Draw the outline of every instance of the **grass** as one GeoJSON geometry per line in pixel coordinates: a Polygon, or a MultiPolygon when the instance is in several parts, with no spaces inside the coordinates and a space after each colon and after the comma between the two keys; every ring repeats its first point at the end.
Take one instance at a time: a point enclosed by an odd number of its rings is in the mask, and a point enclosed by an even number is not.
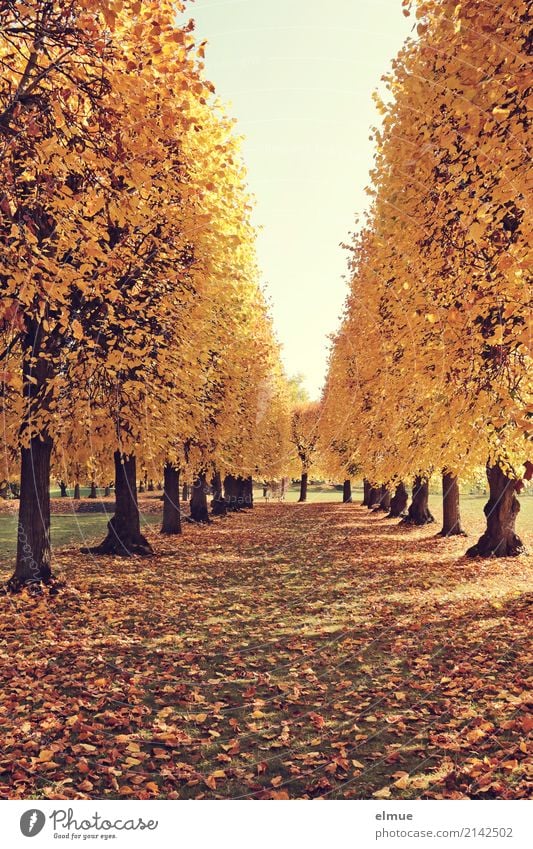
{"type": "MultiPolygon", "coordinates": [[[[54,547],[61,548],[67,546],[83,545],[105,535],[109,515],[101,514],[73,514],[68,515],[52,514],[51,519],[51,537],[54,547]]],[[[0,515],[0,562],[10,559],[16,551],[17,537],[17,515],[0,515]]],[[[143,517],[143,523],[150,525],[156,524],[161,520],[158,515],[148,514],[143,517]]]]}

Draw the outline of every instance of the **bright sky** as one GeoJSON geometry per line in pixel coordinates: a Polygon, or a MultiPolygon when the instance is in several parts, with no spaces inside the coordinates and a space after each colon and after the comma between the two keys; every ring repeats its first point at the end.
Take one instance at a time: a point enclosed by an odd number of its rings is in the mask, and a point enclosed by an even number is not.
{"type": "Polygon", "coordinates": [[[400,0],[211,0],[196,0],[187,11],[196,20],[198,37],[207,38],[206,71],[246,139],[244,149],[250,188],[257,201],[255,222],[263,228],[259,237],[259,260],[272,305],[276,331],[283,348],[283,358],[288,374],[303,373],[311,397],[318,397],[325,374],[328,345],[327,335],[336,329],[345,294],[346,254],[339,245],[354,228],[354,216],[365,208],[368,200],[364,192],[373,158],[368,129],[378,121],[371,95],[413,26],[413,19],[402,16],[400,0]]]}

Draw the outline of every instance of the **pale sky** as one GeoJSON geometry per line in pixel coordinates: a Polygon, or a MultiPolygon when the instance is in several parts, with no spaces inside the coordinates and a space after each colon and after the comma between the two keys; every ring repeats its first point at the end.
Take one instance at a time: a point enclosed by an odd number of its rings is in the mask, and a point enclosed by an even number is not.
{"type": "Polygon", "coordinates": [[[372,146],[368,132],[378,119],[371,95],[413,26],[413,18],[404,18],[399,0],[199,0],[188,6],[187,14],[195,19],[198,38],[207,38],[206,71],[245,139],[243,152],[249,176],[249,186],[256,199],[255,224],[262,226],[258,245],[259,259],[288,375],[302,372],[310,395],[317,398],[325,375],[328,344],[327,335],[336,329],[345,295],[346,252],[339,246],[354,228],[355,215],[363,211],[369,201],[364,192],[372,162],[372,146]]]}

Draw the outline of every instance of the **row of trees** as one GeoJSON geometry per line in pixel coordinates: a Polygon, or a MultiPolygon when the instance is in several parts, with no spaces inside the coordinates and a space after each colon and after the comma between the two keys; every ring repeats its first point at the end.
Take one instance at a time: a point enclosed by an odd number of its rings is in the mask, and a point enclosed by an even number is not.
{"type": "Polygon", "coordinates": [[[289,390],[281,367],[266,303],[259,286],[246,177],[233,127],[203,75],[203,46],[195,43],[192,24],[177,21],[184,5],[164,0],[89,0],[13,2],[0,7],[0,231],[0,347],[5,479],[21,478],[17,560],[10,588],[51,578],[49,487],[51,475],[65,482],[77,482],[89,468],[93,479],[115,480],[116,510],[100,552],[150,554],[151,548],[141,533],[137,500],[137,456],[165,479],[164,531],[179,532],[179,473],[182,468],[195,483],[197,517],[204,509],[206,482],[220,492],[222,479],[241,482],[253,475],[280,478],[289,448],[289,390]],[[20,459],[20,476],[12,467],[20,459]]]}
{"type": "Polygon", "coordinates": [[[458,479],[474,475],[486,464],[490,497],[485,509],[488,527],[469,555],[516,555],[524,549],[514,527],[519,505],[515,492],[531,474],[528,453],[532,427],[531,364],[529,249],[532,223],[525,214],[532,195],[527,113],[530,79],[528,69],[530,38],[527,5],[521,0],[507,0],[495,6],[478,0],[403,1],[406,15],[415,10],[418,38],[407,41],[386,80],[387,102],[377,99],[384,125],[375,135],[377,149],[371,179],[372,208],[350,246],[350,289],[341,326],[334,339],[318,427],[331,471],[348,479],[356,470],[369,481],[365,502],[377,503],[394,495],[392,515],[402,515],[407,505],[406,481],[413,480],[413,500],[406,519],[419,525],[432,520],[427,501],[429,476],[435,469],[443,472],[444,534],[461,534],[458,479]]]}

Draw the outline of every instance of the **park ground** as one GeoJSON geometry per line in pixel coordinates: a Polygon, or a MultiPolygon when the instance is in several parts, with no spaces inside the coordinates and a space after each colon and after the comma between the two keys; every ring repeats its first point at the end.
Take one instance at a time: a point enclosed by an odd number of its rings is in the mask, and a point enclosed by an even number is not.
{"type": "MultiPolygon", "coordinates": [[[[523,798],[532,794],[527,772],[533,723],[527,685],[532,558],[469,560],[462,555],[470,539],[435,539],[439,524],[409,530],[355,503],[346,505],[329,500],[304,505],[268,503],[202,527],[186,525],[182,538],[160,537],[153,521],[146,531],[158,554],[149,559],[82,556],[74,543],[55,551],[54,572],[66,583],[58,594],[3,596],[0,600],[0,798],[243,798],[266,799],[309,798],[523,798]]],[[[463,520],[474,540],[482,529],[481,499],[463,499],[463,520]]],[[[532,499],[523,499],[520,533],[532,551],[533,537],[524,532],[532,499]]],[[[9,577],[10,565],[4,560],[1,578],[9,577]]]]}

